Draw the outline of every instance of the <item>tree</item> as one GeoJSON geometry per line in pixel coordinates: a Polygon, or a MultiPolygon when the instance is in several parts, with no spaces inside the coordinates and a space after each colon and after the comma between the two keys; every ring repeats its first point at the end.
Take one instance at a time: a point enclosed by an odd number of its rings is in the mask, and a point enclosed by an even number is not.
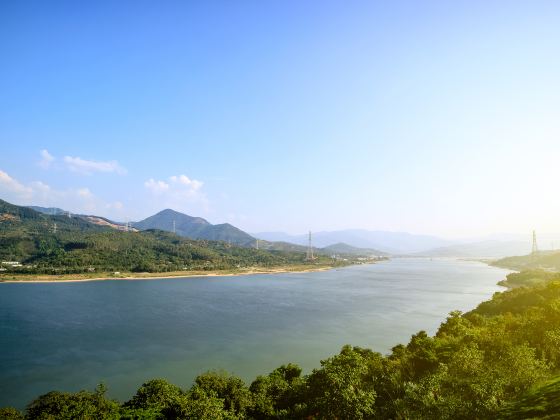
{"type": "Polygon", "coordinates": [[[198,376],[195,380],[195,386],[209,395],[215,394],[218,398],[223,399],[224,409],[236,414],[244,414],[252,404],[252,399],[251,394],[243,381],[238,377],[222,372],[211,371],[198,376]]]}
{"type": "Polygon", "coordinates": [[[321,419],[353,419],[357,420],[374,416],[375,410],[376,392],[374,388],[375,370],[380,367],[380,355],[357,347],[344,346],[339,354],[331,358],[321,361],[322,368],[314,371],[308,378],[309,396],[309,406],[310,414],[321,419]]]}
{"type": "Polygon", "coordinates": [[[14,408],[10,407],[5,407],[7,408],[0,408],[0,419],[5,420],[22,420],[24,419],[24,415],[19,411],[14,408]]]}
{"type": "Polygon", "coordinates": [[[174,385],[163,379],[153,379],[141,385],[134,396],[124,404],[124,407],[135,409],[149,409],[161,412],[170,406],[179,397],[183,395],[183,391],[178,386],[174,385]]]}
{"type": "Polygon", "coordinates": [[[207,420],[207,419],[218,420],[237,420],[242,418],[242,417],[224,409],[224,400],[217,397],[215,393],[208,393],[195,384],[188,393],[175,398],[165,411],[165,418],[170,419],[207,420]]]}
{"type": "Polygon", "coordinates": [[[28,405],[26,411],[26,419],[49,420],[53,420],[90,419],[119,419],[119,403],[105,398],[105,394],[106,390],[104,386],[99,386],[94,392],[82,391],[75,393],[66,393],[55,391],[50,392],[39,397],[28,405]]]}
{"type": "Polygon", "coordinates": [[[251,417],[258,419],[289,418],[297,417],[304,407],[304,391],[305,379],[301,377],[302,370],[298,365],[290,364],[281,366],[266,376],[261,376],[257,377],[250,386],[250,390],[253,396],[253,405],[250,411],[251,417]]]}

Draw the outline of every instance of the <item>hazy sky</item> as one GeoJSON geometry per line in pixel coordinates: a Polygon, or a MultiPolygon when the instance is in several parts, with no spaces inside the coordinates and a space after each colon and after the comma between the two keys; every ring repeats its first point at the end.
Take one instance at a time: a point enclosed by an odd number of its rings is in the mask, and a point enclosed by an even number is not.
{"type": "Polygon", "coordinates": [[[560,231],[560,1],[440,1],[278,1],[122,2],[4,1],[0,3],[0,198],[19,204],[37,204],[102,215],[119,220],[137,220],[168,207],[217,222],[228,221],[250,232],[324,230],[360,228],[429,233],[451,237],[480,235],[495,232],[560,231]]]}

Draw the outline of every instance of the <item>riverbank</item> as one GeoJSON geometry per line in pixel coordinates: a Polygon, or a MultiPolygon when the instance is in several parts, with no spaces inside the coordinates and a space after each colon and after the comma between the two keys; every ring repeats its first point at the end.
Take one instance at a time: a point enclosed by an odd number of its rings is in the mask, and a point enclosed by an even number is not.
{"type": "Polygon", "coordinates": [[[0,283],[50,283],[73,282],[101,281],[106,280],[145,280],[175,278],[206,277],[231,276],[266,274],[297,273],[324,271],[348,266],[353,264],[317,265],[312,266],[305,264],[300,265],[286,266],[264,268],[266,267],[252,267],[210,271],[198,270],[163,272],[153,273],[149,272],[139,273],[126,272],[106,273],[89,273],[57,275],[40,274],[32,275],[18,274],[0,275],[0,283]]]}

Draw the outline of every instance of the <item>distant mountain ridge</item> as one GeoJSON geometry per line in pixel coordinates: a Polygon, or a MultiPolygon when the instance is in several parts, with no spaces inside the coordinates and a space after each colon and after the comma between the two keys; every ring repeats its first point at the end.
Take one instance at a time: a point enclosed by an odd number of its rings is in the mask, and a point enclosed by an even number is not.
{"type": "MultiPolygon", "coordinates": [[[[428,257],[486,258],[499,258],[514,255],[526,255],[530,250],[531,245],[526,236],[510,234],[493,235],[486,238],[477,238],[457,240],[449,240],[427,235],[418,235],[402,232],[372,231],[356,229],[350,230],[312,233],[313,246],[324,249],[336,244],[342,243],[348,246],[360,248],[362,253],[365,249],[376,250],[381,254],[386,253],[393,255],[428,257]]],[[[252,234],[256,237],[271,241],[283,241],[301,245],[307,245],[308,235],[291,235],[281,232],[263,232],[252,234]]],[[[545,243],[556,237],[543,235],[545,243]]],[[[560,243],[557,239],[556,243],[560,243]]]]}
{"type": "Polygon", "coordinates": [[[320,252],[326,253],[346,255],[374,256],[387,256],[388,254],[382,251],[374,249],[364,248],[360,248],[349,245],[345,243],[337,243],[321,248],[320,252]]]}
{"type": "Polygon", "coordinates": [[[171,209],[165,209],[139,222],[130,223],[133,227],[139,230],[157,229],[165,231],[174,232],[178,235],[194,239],[198,239],[230,242],[233,244],[244,246],[254,246],[256,242],[255,238],[231,224],[227,223],[213,225],[203,218],[190,216],[171,209]]]}
{"type": "Polygon", "coordinates": [[[456,244],[444,247],[435,248],[414,254],[418,256],[435,257],[449,257],[472,258],[499,258],[516,255],[526,255],[530,250],[531,244],[527,241],[509,241],[488,240],[476,242],[456,244]]]}
{"type": "MultiPolygon", "coordinates": [[[[450,245],[456,242],[428,235],[417,235],[404,232],[372,231],[361,229],[353,229],[349,230],[318,232],[314,232],[312,236],[314,246],[323,248],[338,243],[344,243],[357,248],[361,248],[379,250],[385,253],[400,254],[418,252],[433,248],[450,245]]],[[[297,235],[291,235],[281,232],[262,232],[252,234],[261,239],[272,241],[283,241],[303,245],[307,244],[308,238],[307,234],[297,235]]]]}

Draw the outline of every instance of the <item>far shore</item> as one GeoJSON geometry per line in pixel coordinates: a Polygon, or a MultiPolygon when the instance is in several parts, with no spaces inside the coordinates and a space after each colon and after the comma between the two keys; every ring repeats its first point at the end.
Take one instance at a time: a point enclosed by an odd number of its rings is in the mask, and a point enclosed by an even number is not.
{"type": "Polygon", "coordinates": [[[199,277],[219,277],[249,275],[267,274],[298,273],[325,271],[349,266],[347,265],[322,265],[312,266],[304,265],[266,268],[260,267],[250,267],[245,269],[202,271],[181,271],[154,273],[147,272],[143,273],[137,273],[121,272],[117,274],[113,273],[96,273],[72,274],[56,275],[40,274],[28,276],[23,274],[19,275],[0,276],[0,283],[47,283],[80,282],[111,280],[144,280],[182,278],[199,277]]]}

